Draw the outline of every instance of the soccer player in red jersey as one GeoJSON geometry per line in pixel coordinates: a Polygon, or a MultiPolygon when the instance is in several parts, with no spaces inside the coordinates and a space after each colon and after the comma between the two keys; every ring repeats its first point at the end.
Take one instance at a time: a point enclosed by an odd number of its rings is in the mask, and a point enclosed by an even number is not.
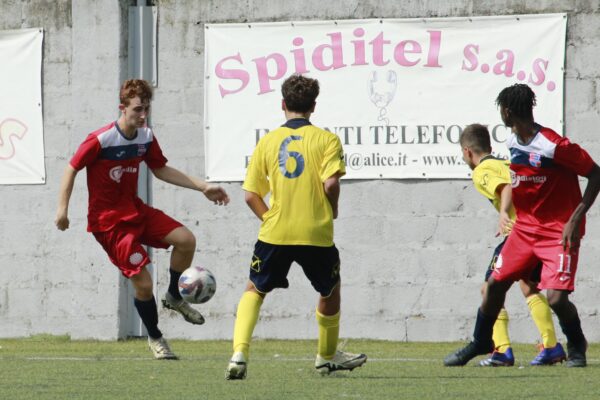
{"type": "Polygon", "coordinates": [[[585,150],[553,131],[534,122],[532,110],[536,103],[535,93],[526,84],[516,84],[502,90],[496,100],[503,121],[513,132],[506,142],[511,154],[511,173],[513,202],[517,213],[517,220],[497,261],[496,268],[488,282],[488,288],[478,312],[473,341],[463,348],[447,356],[443,363],[448,366],[464,365],[475,356],[493,351],[492,329],[508,290],[513,282],[528,276],[536,262],[543,263],[539,289],[546,289],[548,301],[559,320],[561,328],[567,339],[568,355],[566,367],[586,367],[587,342],[582,331],[577,309],[568,296],[573,291],[581,237],[585,231],[585,215],[595,200],[600,190],[600,169],[585,150]],[[585,176],[589,181],[582,197],[577,176],[585,176]]]}
{"type": "Polygon", "coordinates": [[[158,315],[151,276],[145,266],[151,262],[143,245],[159,248],[173,247],[170,263],[170,283],[163,302],[164,306],[180,313],[189,322],[195,324],[205,323],[202,315],[181,298],[178,289],[178,281],[182,272],[190,266],[195,252],[196,241],[193,233],[177,221],[160,211],[145,204],[137,195],[139,165],[144,160],[156,178],[169,183],[202,192],[208,199],[218,205],[226,205],[229,201],[228,195],[222,188],[187,175],[168,165],[152,129],[147,126],[152,90],[148,82],[138,79],[124,81],[120,91],[119,119],[91,133],[79,147],[67,166],[61,181],[58,206],[55,224],[60,231],[69,228],[68,207],[77,172],[86,167],[89,198],[87,230],[92,233],[124,276],[130,279],[135,290],[134,304],[148,332],[148,343],[156,359],[176,359],[158,327],[158,315]]]}

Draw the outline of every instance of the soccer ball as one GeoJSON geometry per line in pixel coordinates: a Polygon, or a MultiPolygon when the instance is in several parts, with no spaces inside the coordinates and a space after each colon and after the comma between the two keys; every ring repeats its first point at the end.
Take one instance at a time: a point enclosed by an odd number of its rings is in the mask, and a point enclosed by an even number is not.
{"type": "Polygon", "coordinates": [[[216,281],[214,275],[208,270],[202,267],[196,266],[192,266],[184,271],[180,277],[178,283],[178,288],[181,295],[186,302],[197,304],[204,303],[212,298],[216,291],[216,281]]]}

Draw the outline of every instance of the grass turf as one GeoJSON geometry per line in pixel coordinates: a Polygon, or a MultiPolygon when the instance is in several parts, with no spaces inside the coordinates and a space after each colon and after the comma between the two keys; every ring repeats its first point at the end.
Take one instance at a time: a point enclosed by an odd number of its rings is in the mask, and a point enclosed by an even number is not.
{"type": "Polygon", "coordinates": [[[442,364],[443,357],[463,344],[456,343],[404,343],[380,341],[350,340],[345,347],[347,351],[368,353],[369,359],[366,365],[351,372],[339,372],[323,378],[313,368],[316,341],[257,340],[253,344],[247,379],[243,381],[225,381],[224,374],[230,352],[230,343],[225,341],[170,341],[172,349],[182,358],[178,361],[154,361],[144,339],[113,342],[72,341],[67,337],[41,336],[25,339],[0,339],[0,399],[282,399],[286,400],[305,399],[530,399],[564,398],[593,399],[600,398],[600,345],[592,345],[588,351],[589,366],[584,369],[568,369],[561,365],[549,367],[531,367],[527,364],[538,352],[533,345],[515,345],[516,366],[509,368],[480,368],[473,361],[465,367],[446,368],[442,364]]]}

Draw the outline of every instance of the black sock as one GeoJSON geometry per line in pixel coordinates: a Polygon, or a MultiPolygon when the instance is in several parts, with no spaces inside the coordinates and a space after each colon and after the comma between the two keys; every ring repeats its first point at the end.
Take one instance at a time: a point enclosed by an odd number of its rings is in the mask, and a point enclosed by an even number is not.
{"type": "Polygon", "coordinates": [[[179,292],[178,286],[178,282],[180,277],[182,274],[182,272],[174,271],[171,267],[169,270],[170,274],[170,280],[168,290],[169,294],[173,297],[178,300],[179,300],[183,299],[179,292]]]}
{"type": "Polygon", "coordinates": [[[561,328],[563,332],[567,338],[568,342],[572,344],[577,345],[581,344],[585,342],[585,337],[582,330],[580,320],[578,316],[575,316],[575,318],[567,322],[559,321],[561,328]]]}
{"type": "Polygon", "coordinates": [[[151,300],[144,301],[134,298],[134,304],[137,310],[139,315],[143,322],[148,332],[148,334],[151,338],[156,339],[162,337],[162,333],[158,328],[158,315],[156,303],[153,296],[151,300]]]}
{"type": "Polygon", "coordinates": [[[478,308],[476,323],[473,336],[474,336],[474,342],[479,346],[486,349],[491,346],[490,350],[493,350],[493,341],[492,337],[493,333],[493,327],[495,323],[496,319],[492,317],[488,316],[483,313],[478,308]]]}

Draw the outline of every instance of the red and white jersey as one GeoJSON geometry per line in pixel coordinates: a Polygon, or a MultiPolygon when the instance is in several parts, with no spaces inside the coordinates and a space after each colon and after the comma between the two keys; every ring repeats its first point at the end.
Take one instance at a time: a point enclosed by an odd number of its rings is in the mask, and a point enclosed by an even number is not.
{"type": "MultiPolygon", "coordinates": [[[[520,143],[516,134],[512,133],[506,142],[511,154],[512,199],[517,213],[517,220],[515,228],[532,233],[561,237],[563,228],[582,198],[577,175],[587,176],[594,166],[594,162],[588,153],[578,145],[570,142],[567,138],[562,137],[552,130],[535,124],[539,131],[528,144],[520,143]]],[[[585,219],[581,224],[581,236],[585,231],[585,219]]]]}
{"type": "Polygon", "coordinates": [[[124,136],[115,121],[90,134],[80,146],[70,161],[70,165],[77,171],[87,167],[87,182],[89,194],[88,219],[88,231],[95,232],[108,231],[120,221],[136,221],[141,220],[140,207],[143,203],[137,195],[137,187],[140,161],[145,161],[150,169],[160,168],[166,165],[167,160],[163,155],[159,145],[150,128],[138,128],[134,137],[129,139],[124,136]]]}

